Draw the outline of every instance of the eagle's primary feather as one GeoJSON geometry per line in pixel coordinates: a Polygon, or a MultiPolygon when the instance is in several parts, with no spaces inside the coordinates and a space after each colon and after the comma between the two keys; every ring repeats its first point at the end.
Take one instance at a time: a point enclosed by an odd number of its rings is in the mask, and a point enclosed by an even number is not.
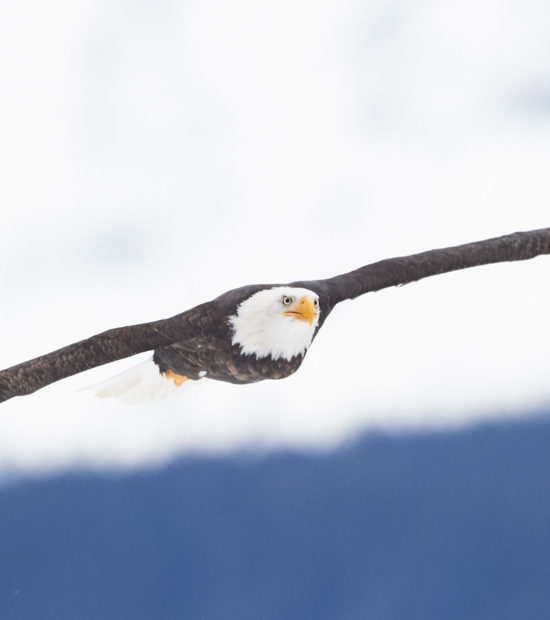
{"type": "Polygon", "coordinates": [[[168,319],[110,330],[0,372],[0,401],[31,393],[51,383],[94,367],[150,350],[154,351],[154,361],[165,376],[192,380],[204,377],[236,383],[248,383],[266,379],[283,378],[295,372],[301,363],[309,345],[333,308],[339,302],[388,287],[404,284],[434,275],[485,264],[529,259],[542,254],[550,254],[550,227],[442,249],[433,250],[410,256],[386,259],[328,279],[296,282],[286,285],[275,284],[246,286],[226,292],[217,298],[168,319]]]}

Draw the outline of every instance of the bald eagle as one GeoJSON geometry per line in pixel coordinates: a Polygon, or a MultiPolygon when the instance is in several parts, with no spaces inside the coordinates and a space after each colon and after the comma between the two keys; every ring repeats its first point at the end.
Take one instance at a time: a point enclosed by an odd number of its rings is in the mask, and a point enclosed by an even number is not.
{"type": "MultiPolygon", "coordinates": [[[[403,257],[391,258],[327,279],[294,282],[289,284],[268,284],[250,285],[228,291],[216,298],[168,319],[113,329],[12,367],[0,372],[0,401],[31,393],[51,383],[100,365],[147,351],[154,351],[149,367],[153,369],[154,385],[147,388],[151,395],[161,395],[184,384],[205,378],[241,384],[288,377],[299,368],[314,338],[336,304],[366,293],[419,280],[425,277],[484,264],[529,259],[542,254],[550,254],[550,227],[403,257]]],[[[141,371],[127,373],[99,389],[99,396],[121,396],[138,390],[146,375],[141,371]]]]}

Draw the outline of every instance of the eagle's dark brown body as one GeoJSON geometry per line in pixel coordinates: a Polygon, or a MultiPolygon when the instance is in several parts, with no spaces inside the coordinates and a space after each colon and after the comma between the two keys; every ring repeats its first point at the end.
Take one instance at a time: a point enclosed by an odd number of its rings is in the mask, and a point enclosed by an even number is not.
{"type": "MultiPolygon", "coordinates": [[[[247,286],[227,292],[211,302],[202,306],[200,312],[187,318],[192,323],[195,335],[166,346],[155,349],[153,358],[162,373],[171,370],[190,379],[197,379],[204,377],[239,384],[253,383],[266,379],[281,379],[293,374],[301,365],[305,355],[296,355],[289,360],[281,358],[275,360],[270,357],[260,358],[249,355],[243,355],[239,345],[232,343],[232,330],[227,318],[236,314],[238,306],[256,292],[279,285],[270,284],[247,286]]],[[[320,325],[332,310],[333,304],[328,287],[321,283],[308,287],[320,296],[320,325]]],[[[302,286],[302,283],[294,283],[290,286],[302,286]]]]}
{"type": "MultiPolygon", "coordinates": [[[[206,371],[209,378],[237,383],[248,383],[262,380],[283,378],[295,372],[303,360],[303,355],[297,355],[288,360],[242,354],[238,345],[233,345],[231,327],[227,319],[234,314],[241,302],[257,292],[276,285],[252,285],[230,291],[213,300],[168,319],[132,326],[113,329],[48,354],[12,367],[0,372],[0,402],[15,396],[29,394],[53,382],[97,366],[146,351],[154,350],[154,359],[161,371],[170,370],[193,379],[204,376],[198,373],[206,371]]],[[[307,288],[319,296],[320,317],[317,332],[335,305],[341,301],[384,288],[414,281],[429,276],[484,264],[529,259],[541,254],[550,254],[550,227],[539,230],[513,234],[484,241],[403,257],[387,259],[329,279],[295,282],[288,286],[307,288]]]]}
{"type": "Polygon", "coordinates": [[[278,379],[285,378],[294,373],[300,367],[305,355],[297,355],[289,360],[282,358],[275,360],[268,357],[262,358],[241,354],[239,345],[228,344],[225,340],[214,342],[209,338],[198,338],[192,342],[184,341],[155,350],[153,360],[158,366],[161,372],[172,371],[193,380],[205,377],[237,384],[244,384],[257,382],[266,379],[278,379]],[[194,345],[201,348],[190,349],[194,345]]]}

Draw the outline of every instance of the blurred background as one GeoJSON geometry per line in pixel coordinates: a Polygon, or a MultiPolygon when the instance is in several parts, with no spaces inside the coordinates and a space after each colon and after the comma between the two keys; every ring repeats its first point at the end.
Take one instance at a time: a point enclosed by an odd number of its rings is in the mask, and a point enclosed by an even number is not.
{"type": "MultiPolygon", "coordinates": [[[[550,225],[550,4],[535,0],[520,3],[326,0],[318,3],[187,1],[24,0],[0,7],[0,198],[1,368],[113,327],[171,316],[241,284],[327,277],[381,259],[550,225]]],[[[102,367],[2,405],[0,415],[0,617],[5,618],[540,618],[550,611],[548,593],[550,426],[548,258],[518,264],[496,265],[439,277],[343,303],[332,313],[298,373],[287,380],[244,387],[204,382],[170,400],[132,407],[97,399],[87,387],[146,359],[148,354],[102,367]]]]}

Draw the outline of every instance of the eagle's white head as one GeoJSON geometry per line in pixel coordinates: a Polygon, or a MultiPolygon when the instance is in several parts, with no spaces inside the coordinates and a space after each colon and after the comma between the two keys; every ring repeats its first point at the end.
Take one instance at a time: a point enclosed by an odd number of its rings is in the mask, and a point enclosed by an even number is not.
{"type": "Polygon", "coordinates": [[[232,344],[238,344],[243,355],[255,355],[259,358],[271,356],[274,360],[281,358],[288,360],[297,355],[304,354],[310,345],[319,319],[319,296],[311,290],[295,287],[279,286],[257,292],[240,304],[235,315],[229,317],[229,321],[233,329],[232,344]]]}

